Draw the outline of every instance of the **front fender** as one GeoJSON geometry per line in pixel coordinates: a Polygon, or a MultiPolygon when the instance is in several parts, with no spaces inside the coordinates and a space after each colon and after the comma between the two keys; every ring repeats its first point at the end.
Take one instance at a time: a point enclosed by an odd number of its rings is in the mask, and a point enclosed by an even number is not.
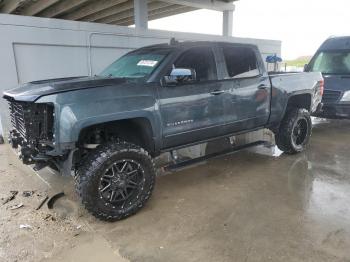
{"type": "Polygon", "coordinates": [[[153,134],[157,134],[157,130],[155,130],[156,125],[153,112],[149,111],[139,110],[123,112],[114,113],[101,115],[96,115],[91,117],[80,119],[76,119],[75,117],[69,109],[65,109],[62,115],[61,114],[62,119],[60,127],[60,143],[69,143],[78,141],[81,130],[90,126],[120,120],[124,120],[136,118],[145,118],[151,123],[152,129],[153,134]]]}
{"type": "Polygon", "coordinates": [[[85,103],[68,104],[60,107],[58,130],[59,143],[69,143],[78,141],[79,135],[82,129],[94,125],[114,121],[142,117],[148,119],[151,123],[153,134],[158,134],[159,132],[154,128],[158,126],[155,119],[155,103],[152,97],[143,96],[141,97],[133,97],[101,101],[83,102],[85,103]]]}
{"type": "Polygon", "coordinates": [[[114,121],[135,118],[146,118],[150,122],[154,138],[157,143],[160,138],[160,120],[157,113],[157,105],[154,93],[154,89],[152,86],[142,87],[137,86],[119,90],[115,87],[98,88],[57,94],[41,98],[36,102],[52,102],[55,106],[55,142],[58,150],[63,149],[66,144],[74,145],[78,140],[81,130],[87,127],[98,124],[114,121]]]}

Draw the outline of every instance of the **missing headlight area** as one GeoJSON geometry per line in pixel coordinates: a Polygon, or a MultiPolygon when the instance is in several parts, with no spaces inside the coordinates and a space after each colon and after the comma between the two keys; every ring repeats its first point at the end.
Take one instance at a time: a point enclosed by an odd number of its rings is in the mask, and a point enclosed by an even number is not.
{"type": "MultiPolygon", "coordinates": [[[[52,148],[53,144],[54,114],[54,109],[53,105],[47,104],[40,104],[28,102],[9,101],[9,106],[12,128],[10,135],[11,142],[14,148],[18,148],[20,146],[22,153],[25,152],[27,153],[22,155],[34,155],[52,148]]],[[[30,163],[31,159],[29,157],[25,161],[30,163]]]]}

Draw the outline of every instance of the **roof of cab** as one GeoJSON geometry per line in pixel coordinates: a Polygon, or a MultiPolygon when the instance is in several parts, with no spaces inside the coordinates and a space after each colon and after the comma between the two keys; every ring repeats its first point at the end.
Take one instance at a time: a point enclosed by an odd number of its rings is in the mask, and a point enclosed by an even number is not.
{"type": "Polygon", "coordinates": [[[156,44],[156,45],[147,46],[140,48],[143,49],[150,49],[165,48],[184,49],[193,47],[206,46],[213,46],[217,44],[221,45],[232,44],[230,45],[243,46],[257,48],[257,46],[253,44],[237,43],[228,42],[204,41],[186,41],[180,42],[182,41],[177,41],[173,43],[156,44]]]}
{"type": "Polygon", "coordinates": [[[350,49],[350,36],[336,36],[328,38],[324,43],[323,43],[319,49],[319,51],[326,50],[341,50],[350,49]]]}

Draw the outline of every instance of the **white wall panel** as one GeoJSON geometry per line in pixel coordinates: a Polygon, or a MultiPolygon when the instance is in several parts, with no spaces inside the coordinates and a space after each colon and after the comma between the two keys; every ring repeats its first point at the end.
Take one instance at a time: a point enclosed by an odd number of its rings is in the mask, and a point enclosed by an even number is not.
{"type": "Polygon", "coordinates": [[[81,76],[85,76],[89,75],[88,61],[85,47],[72,46],[56,45],[28,44],[14,44],[14,51],[16,63],[18,79],[18,83],[24,83],[40,79],[51,78],[67,77],[80,75],[81,76]]]}

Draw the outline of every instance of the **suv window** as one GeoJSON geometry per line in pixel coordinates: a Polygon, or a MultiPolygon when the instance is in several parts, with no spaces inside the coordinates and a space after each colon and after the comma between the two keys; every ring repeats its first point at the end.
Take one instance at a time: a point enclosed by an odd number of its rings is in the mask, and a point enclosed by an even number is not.
{"type": "Polygon", "coordinates": [[[230,78],[235,78],[254,77],[259,75],[260,73],[257,60],[256,55],[253,49],[248,47],[229,46],[225,46],[222,48],[227,68],[227,71],[230,78]]]}
{"type": "Polygon", "coordinates": [[[200,81],[217,80],[217,76],[216,65],[214,55],[210,47],[196,47],[188,50],[183,53],[177,60],[174,64],[175,68],[183,68],[194,69],[196,73],[197,80],[200,81]]]}
{"type": "Polygon", "coordinates": [[[328,51],[323,51],[319,53],[318,54],[315,59],[311,62],[309,67],[311,72],[321,72],[325,74],[350,74],[350,50],[332,50],[328,51]]]}

